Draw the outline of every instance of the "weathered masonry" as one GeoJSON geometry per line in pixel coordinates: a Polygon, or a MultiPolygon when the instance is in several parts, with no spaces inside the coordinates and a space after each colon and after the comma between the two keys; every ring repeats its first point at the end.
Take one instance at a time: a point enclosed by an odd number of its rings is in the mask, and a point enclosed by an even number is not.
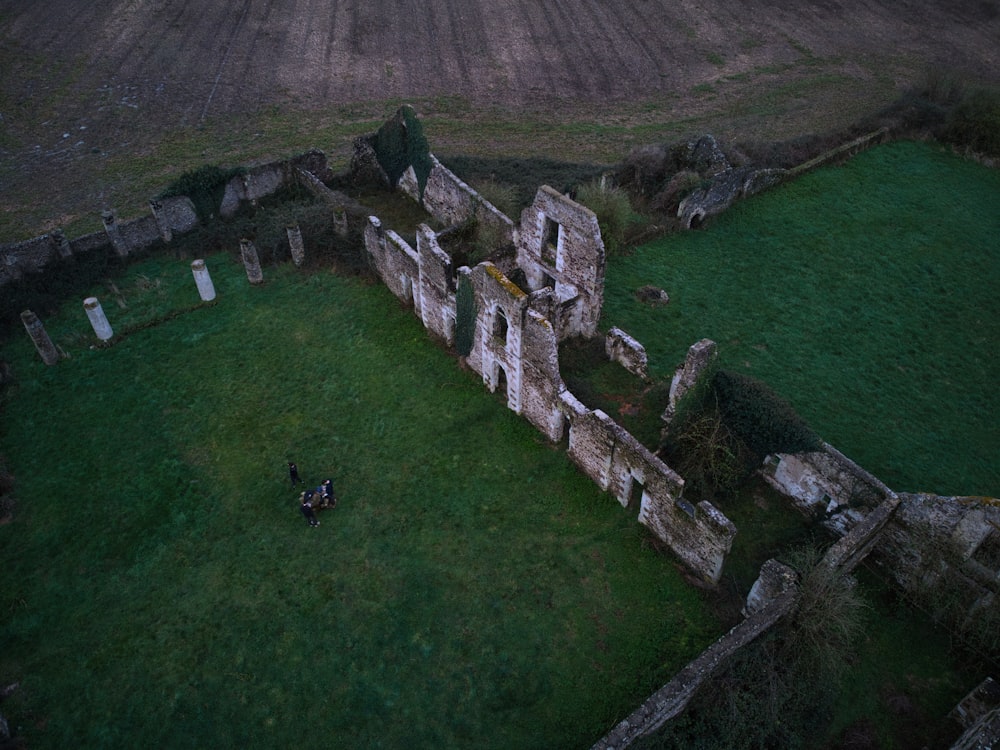
{"type": "MultiPolygon", "coordinates": [[[[542,186],[516,225],[430,155],[430,171],[422,191],[411,166],[393,186],[407,193],[440,222],[449,227],[473,217],[494,227],[502,240],[508,237],[515,250],[502,267],[492,262],[456,268],[438,239],[449,230],[436,233],[425,223],[417,229],[415,247],[371,216],[364,232],[365,247],[379,276],[390,290],[412,309],[431,333],[454,346],[457,326],[471,324],[472,344],[464,359],[491,392],[502,392],[509,409],[525,417],[553,443],[568,439],[568,457],[588,476],[632,512],[690,568],[708,581],[717,582],[737,529],[731,522],[707,501],[692,505],[683,498],[684,480],[603,411],[587,409],[566,387],[559,372],[558,345],[567,337],[596,335],[603,302],[605,254],[597,219],[593,212],[549,187],[542,186]],[[457,299],[459,286],[466,284],[473,290],[473,321],[461,321],[457,299]],[[511,279],[516,275],[523,280],[520,286],[511,279]]],[[[645,355],[639,343],[617,330],[609,347],[635,368],[644,367],[645,355]]],[[[355,168],[371,155],[356,153],[355,168]]]]}

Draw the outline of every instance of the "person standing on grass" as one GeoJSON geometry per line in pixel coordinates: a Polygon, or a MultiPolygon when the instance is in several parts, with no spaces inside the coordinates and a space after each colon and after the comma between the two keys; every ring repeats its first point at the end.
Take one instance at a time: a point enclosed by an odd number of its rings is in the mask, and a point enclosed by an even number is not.
{"type": "Polygon", "coordinates": [[[297,466],[294,462],[288,461],[288,467],[290,479],[292,486],[295,487],[299,483],[305,483],[299,476],[297,466]]]}
{"type": "Polygon", "coordinates": [[[313,494],[312,492],[303,492],[302,497],[301,510],[310,526],[314,527],[320,525],[319,521],[312,506],[311,501],[313,494]]]}

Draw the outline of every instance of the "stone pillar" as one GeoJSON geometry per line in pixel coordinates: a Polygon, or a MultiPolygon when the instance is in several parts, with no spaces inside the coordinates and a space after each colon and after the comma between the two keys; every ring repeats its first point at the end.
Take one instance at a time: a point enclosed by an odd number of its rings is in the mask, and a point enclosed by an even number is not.
{"type": "Polygon", "coordinates": [[[349,230],[348,218],[346,210],[337,210],[334,215],[333,221],[335,232],[342,237],[347,237],[349,230]]]}
{"type": "Polygon", "coordinates": [[[32,311],[26,310],[21,313],[21,319],[39,354],[46,365],[53,365],[58,362],[60,355],[44,328],[43,324],[32,311]]]}
{"type": "Polygon", "coordinates": [[[169,225],[169,222],[162,209],[162,203],[154,199],[150,199],[149,204],[162,240],[166,243],[172,242],[172,231],[169,225]]]}
{"type": "Polygon", "coordinates": [[[52,243],[60,258],[64,259],[68,259],[72,257],[72,250],[69,242],[62,230],[57,228],[51,232],[49,236],[52,243]]]}
{"type": "Polygon", "coordinates": [[[663,422],[669,425],[675,415],[679,403],[685,394],[694,387],[701,375],[714,363],[717,356],[717,346],[715,342],[709,339],[703,339],[690,346],[684,364],[677,368],[673,377],[669,393],[669,400],[667,408],[661,416],[663,422]]]}
{"type": "Polygon", "coordinates": [[[216,296],[215,288],[207,268],[203,259],[196,259],[191,264],[191,268],[201,300],[206,302],[214,300],[216,296]]]}
{"type": "Polygon", "coordinates": [[[106,210],[102,212],[102,218],[106,232],[116,253],[123,258],[129,254],[129,249],[124,239],[121,234],[114,212],[110,210],[106,210]]]}
{"type": "Polygon", "coordinates": [[[297,223],[286,227],[286,231],[290,247],[291,255],[293,262],[296,267],[300,267],[304,261],[304,247],[302,235],[299,225],[297,223]]]}
{"type": "Polygon", "coordinates": [[[240,240],[241,255],[246,271],[248,279],[251,284],[259,284],[263,282],[263,276],[258,255],[257,250],[252,240],[244,238],[240,240]]]}
{"type": "Polygon", "coordinates": [[[84,307],[95,333],[100,340],[107,341],[113,337],[113,331],[97,298],[93,297],[89,297],[84,300],[84,307]]]}

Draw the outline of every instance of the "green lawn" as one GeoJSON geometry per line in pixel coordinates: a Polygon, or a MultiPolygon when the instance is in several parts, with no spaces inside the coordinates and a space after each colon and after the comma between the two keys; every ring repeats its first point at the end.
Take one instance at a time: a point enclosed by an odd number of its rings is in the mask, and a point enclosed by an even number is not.
{"type": "Polygon", "coordinates": [[[761,378],[784,396],[821,436],[898,491],[1000,496],[1000,431],[1000,392],[996,387],[996,357],[1000,336],[1000,174],[928,143],[897,142],[868,151],[838,167],[826,168],[738,204],[700,231],[671,235],[608,263],[603,328],[618,325],[647,347],[652,373],[667,378],[692,343],[707,336],[719,344],[721,366],[761,378]],[[648,283],[665,289],[672,299],[668,306],[651,307],[635,299],[634,290],[648,283]]]}
{"type": "Polygon", "coordinates": [[[588,746],[716,637],[720,628],[671,561],[643,544],[644,531],[628,514],[427,337],[418,320],[381,287],[322,271],[310,275],[268,264],[263,288],[249,287],[242,268],[223,254],[206,258],[220,296],[214,305],[199,306],[187,261],[151,260],[134,267],[118,282],[127,310],[103,289],[95,289],[116,331],[135,330],[110,348],[98,348],[80,304],[44,321],[52,336],[72,357],[46,368],[22,335],[4,349],[18,380],[4,396],[0,440],[19,498],[14,522],[1,526],[0,681],[22,684],[2,709],[31,747],[239,747],[576,748],[588,746]],[[314,530],[302,519],[284,467],[293,458],[311,485],[331,474],[341,501],[314,530]],[[188,307],[192,309],[157,325],[141,326],[188,307]]]}

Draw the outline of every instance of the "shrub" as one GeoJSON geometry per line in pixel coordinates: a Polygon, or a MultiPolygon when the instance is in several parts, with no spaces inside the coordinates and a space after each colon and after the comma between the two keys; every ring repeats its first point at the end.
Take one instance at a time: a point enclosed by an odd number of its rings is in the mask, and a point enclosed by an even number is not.
{"type": "Polygon", "coordinates": [[[1000,91],[980,88],[972,91],[965,95],[950,113],[942,134],[942,139],[949,143],[989,156],[1000,157],[1000,91]]]}
{"type": "Polygon", "coordinates": [[[709,369],[703,373],[698,382],[683,398],[660,447],[661,454],[685,479],[689,491],[708,498],[717,494],[730,495],[755,471],[764,457],[774,452],[791,453],[821,449],[823,443],[790,406],[765,384],[747,376],[722,370],[709,369]]]}
{"type": "Polygon", "coordinates": [[[576,196],[576,200],[593,211],[597,217],[605,247],[608,256],[615,255],[623,249],[627,229],[633,218],[633,210],[627,193],[619,187],[609,185],[604,181],[595,180],[581,186],[576,196]]]}
{"type": "Polygon", "coordinates": [[[720,369],[713,377],[712,385],[721,418],[733,433],[760,459],[771,453],[792,453],[818,450],[822,448],[822,442],[818,435],[798,416],[789,404],[764,383],[748,376],[720,369]]]}
{"type": "Polygon", "coordinates": [[[514,185],[500,182],[492,178],[478,182],[474,186],[479,195],[486,201],[491,204],[509,218],[516,219],[519,211],[517,189],[514,185]]]}
{"type": "Polygon", "coordinates": [[[187,196],[193,203],[199,219],[202,223],[206,223],[215,216],[223,198],[226,184],[235,176],[243,173],[243,168],[224,169],[215,165],[205,165],[195,170],[184,173],[172,183],[160,194],[160,198],[179,196],[187,196]]]}

